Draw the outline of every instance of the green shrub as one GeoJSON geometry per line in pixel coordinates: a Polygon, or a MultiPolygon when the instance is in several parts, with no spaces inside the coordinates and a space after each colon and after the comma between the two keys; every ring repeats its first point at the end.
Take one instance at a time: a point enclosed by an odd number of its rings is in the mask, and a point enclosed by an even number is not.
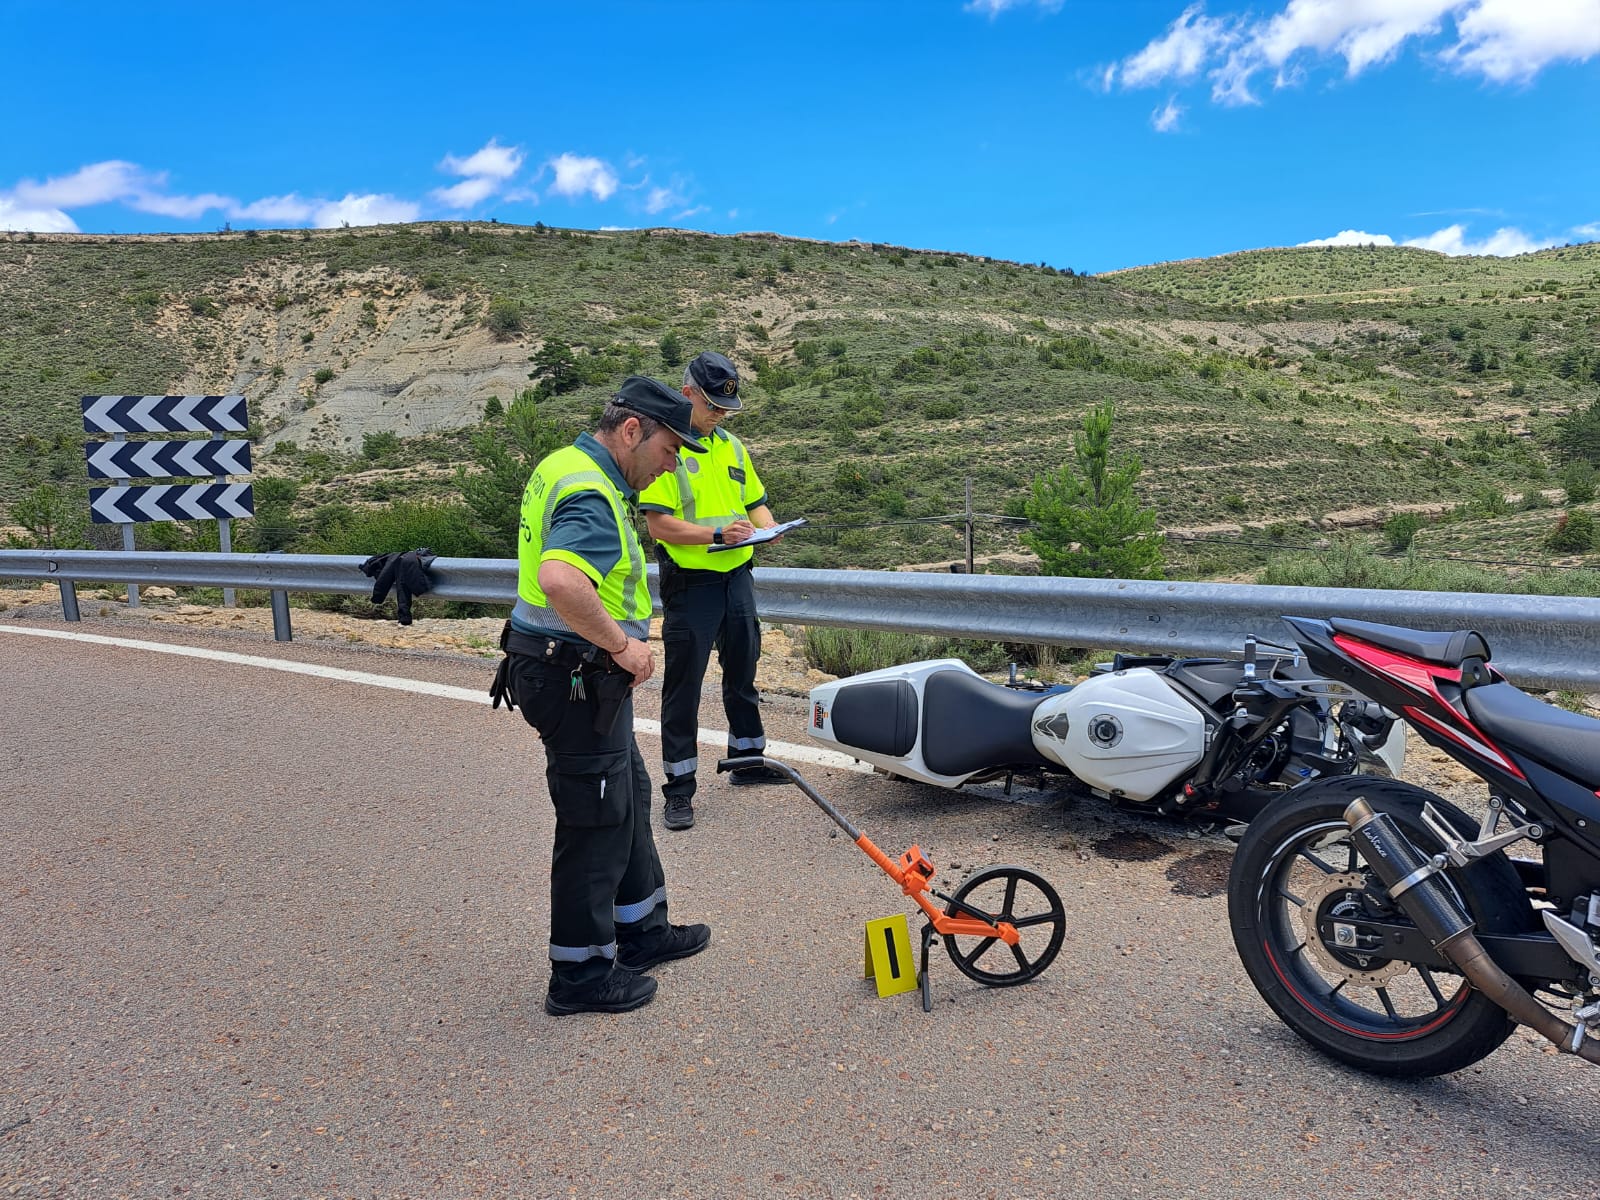
{"type": "Polygon", "coordinates": [[[1404,552],[1410,548],[1417,534],[1424,525],[1423,519],[1417,512],[1396,513],[1387,519],[1382,526],[1382,533],[1390,549],[1395,552],[1404,552]]]}
{"type": "Polygon", "coordinates": [[[1595,548],[1597,528],[1594,516],[1583,509],[1575,509],[1562,514],[1553,530],[1545,536],[1544,543],[1551,551],[1564,554],[1585,553],[1595,548]]]}
{"type": "Polygon", "coordinates": [[[524,317],[522,306],[514,300],[502,298],[490,301],[484,320],[484,324],[498,341],[512,340],[523,329],[524,317]]]}
{"type": "Polygon", "coordinates": [[[1009,658],[1006,646],[999,643],[972,641],[892,631],[809,626],[803,630],[803,649],[807,665],[834,675],[845,676],[921,660],[953,657],[961,659],[981,673],[1003,670],[1009,658]]]}
{"type": "Polygon", "coordinates": [[[1565,469],[1562,477],[1567,505],[1585,504],[1594,500],[1596,494],[1597,480],[1596,468],[1589,461],[1580,459],[1569,463],[1565,469]]]}
{"type": "Polygon", "coordinates": [[[309,539],[308,553],[367,556],[426,547],[442,557],[474,557],[482,551],[482,540],[472,527],[470,511],[465,505],[415,502],[400,502],[367,510],[338,506],[339,511],[320,511],[312,519],[322,527],[309,539]]]}
{"type": "Polygon", "coordinates": [[[397,433],[390,431],[364,433],[362,441],[362,455],[369,460],[378,460],[397,453],[401,447],[401,440],[397,433]]]}

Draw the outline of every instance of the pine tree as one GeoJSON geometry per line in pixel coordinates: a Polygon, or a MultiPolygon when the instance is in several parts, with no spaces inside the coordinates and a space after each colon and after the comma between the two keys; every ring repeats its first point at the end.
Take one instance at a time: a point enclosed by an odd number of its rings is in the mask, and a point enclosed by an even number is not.
{"type": "Polygon", "coordinates": [[[1141,505],[1133,489],[1143,465],[1131,454],[1112,464],[1110,450],[1114,408],[1108,401],[1085,415],[1082,430],[1075,438],[1075,462],[1034,479],[1025,511],[1033,526],[1022,540],[1039,556],[1046,575],[1140,579],[1161,578],[1164,572],[1163,539],[1156,531],[1156,512],[1141,505]]]}

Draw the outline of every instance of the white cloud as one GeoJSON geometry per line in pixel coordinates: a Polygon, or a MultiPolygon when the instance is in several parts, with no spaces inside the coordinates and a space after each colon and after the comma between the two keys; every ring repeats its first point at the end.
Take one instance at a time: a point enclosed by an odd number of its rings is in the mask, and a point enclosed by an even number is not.
{"type": "Polygon", "coordinates": [[[710,211],[709,205],[698,205],[684,210],[674,215],[673,220],[678,221],[685,220],[709,211],[710,211]]]}
{"type": "Polygon", "coordinates": [[[485,177],[472,177],[446,188],[436,189],[429,195],[445,207],[459,210],[471,208],[496,193],[500,184],[496,179],[485,177]]]}
{"type": "Polygon", "coordinates": [[[1158,132],[1170,132],[1175,129],[1185,109],[1177,103],[1175,98],[1170,98],[1166,104],[1152,113],[1151,122],[1154,129],[1158,132]]]}
{"type": "Polygon", "coordinates": [[[1524,82],[1531,79],[1543,66],[1556,61],[1584,61],[1600,53],[1600,0],[1481,0],[1457,19],[1458,42],[1443,53],[1444,60],[1465,72],[1477,72],[1496,82],[1524,82]]]}
{"type": "Polygon", "coordinates": [[[1342,59],[1347,80],[1391,62],[1411,44],[1457,73],[1480,76],[1496,83],[1527,82],[1552,62],[1588,60],[1600,54],[1600,0],[1288,0],[1280,12],[1266,19],[1207,17],[1201,3],[1188,6],[1160,37],[1103,73],[1106,86],[1119,79],[1124,87],[1156,86],[1168,81],[1187,82],[1203,72],[1210,78],[1212,99],[1223,104],[1257,104],[1256,78],[1269,74],[1275,87],[1293,86],[1309,66],[1327,59],[1342,59]]]}
{"type": "MultiPolygon", "coordinates": [[[[167,173],[147,170],[132,162],[112,160],[86,165],[67,175],[50,178],[41,183],[27,178],[8,191],[0,189],[0,228],[29,228],[39,231],[74,231],[79,227],[66,210],[116,203],[134,211],[189,221],[218,210],[232,220],[290,224],[314,223],[324,228],[417,220],[420,208],[413,202],[382,194],[348,194],[341,200],[303,198],[294,193],[264,197],[248,203],[218,193],[182,194],[166,190],[167,173]]],[[[492,143],[470,158],[486,170],[501,170],[508,161],[500,152],[507,150],[492,143]]]]}
{"type": "Polygon", "coordinates": [[[464,158],[446,155],[439,168],[446,173],[461,176],[499,180],[509,179],[519,171],[524,160],[524,154],[520,147],[505,147],[498,144],[496,139],[492,139],[473,154],[464,158]]]}
{"type": "Polygon", "coordinates": [[[1586,239],[1600,239],[1600,222],[1594,222],[1574,227],[1572,233],[1586,239]]]}
{"type": "MultiPolygon", "coordinates": [[[[1194,4],[1185,10],[1169,28],[1167,33],[1121,63],[1120,76],[1125,87],[1140,87],[1155,84],[1167,79],[1185,81],[1194,77],[1212,55],[1226,48],[1233,40],[1233,35],[1223,21],[1203,16],[1203,4],[1194,4]]],[[[1108,85],[1115,71],[1113,67],[1106,76],[1108,85]]]]}
{"type": "Polygon", "coordinates": [[[46,206],[36,207],[26,207],[12,198],[0,193],[0,230],[12,231],[57,232],[78,232],[78,227],[69,215],[60,209],[46,206]]]}
{"type": "Polygon", "coordinates": [[[211,210],[230,210],[238,207],[238,202],[230,197],[210,193],[194,196],[177,195],[154,192],[136,192],[123,199],[128,206],[138,211],[188,220],[192,220],[211,210]]]}
{"type": "Polygon", "coordinates": [[[0,199],[11,213],[27,212],[35,227],[47,226],[56,230],[77,226],[64,210],[117,202],[136,211],[190,220],[210,210],[237,208],[237,200],[213,193],[194,195],[173,194],[165,190],[166,173],[147,171],[135,164],[117,159],[84,166],[68,175],[49,178],[42,183],[24,178],[8,193],[0,192],[0,199]]]}
{"type": "Polygon", "coordinates": [[[1313,240],[1297,244],[1302,247],[1353,246],[1373,245],[1378,246],[1391,246],[1395,244],[1393,238],[1385,234],[1373,234],[1355,230],[1344,230],[1331,237],[1313,240]]]}
{"type": "Polygon", "coordinates": [[[619,180],[612,168],[601,159],[564,153],[548,161],[548,166],[554,171],[555,179],[548,189],[550,193],[576,199],[586,194],[603,203],[615,193],[619,185],[619,180]]]}
{"type": "Polygon", "coordinates": [[[431,198],[444,207],[459,210],[471,208],[496,194],[522,167],[524,159],[522,148],[501,146],[493,138],[474,154],[464,157],[446,155],[439,165],[440,171],[465,177],[459,183],[430,192],[431,198]]]}
{"type": "Polygon", "coordinates": [[[1456,224],[1423,237],[1406,240],[1403,244],[1436,251],[1450,256],[1473,255],[1506,256],[1519,255],[1562,243],[1558,238],[1534,239],[1513,227],[1502,227],[1482,241],[1472,242],[1467,239],[1464,225],[1456,224]]]}
{"type": "MultiPolygon", "coordinates": [[[[1513,227],[1501,227],[1488,237],[1475,241],[1468,238],[1466,225],[1457,223],[1423,236],[1409,239],[1397,244],[1430,250],[1449,256],[1491,256],[1504,257],[1524,254],[1561,243],[1561,238],[1534,238],[1513,227]]],[[[1393,246],[1398,243],[1389,235],[1353,230],[1344,230],[1333,236],[1299,243],[1302,247],[1341,246],[1393,246]]],[[[1600,233],[1600,222],[1594,228],[1600,233]]]]}
{"type": "Polygon", "coordinates": [[[240,220],[256,220],[272,223],[300,224],[310,219],[322,201],[303,200],[297,194],[291,193],[283,196],[265,197],[229,211],[230,218],[240,220]]]}
{"type": "Polygon", "coordinates": [[[650,190],[645,202],[645,212],[652,214],[656,214],[668,208],[686,203],[686,198],[670,187],[655,187],[650,190]]]}
{"type": "Polygon", "coordinates": [[[359,196],[348,194],[340,201],[322,202],[315,211],[314,221],[317,228],[337,228],[345,225],[358,226],[411,222],[418,218],[420,211],[417,204],[385,194],[369,194],[359,196]]]}
{"type": "Polygon", "coordinates": [[[135,164],[118,160],[112,160],[83,167],[70,175],[48,179],[42,184],[24,178],[10,193],[23,203],[63,208],[76,208],[122,200],[164,182],[164,176],[147,174],[135,164]]]}

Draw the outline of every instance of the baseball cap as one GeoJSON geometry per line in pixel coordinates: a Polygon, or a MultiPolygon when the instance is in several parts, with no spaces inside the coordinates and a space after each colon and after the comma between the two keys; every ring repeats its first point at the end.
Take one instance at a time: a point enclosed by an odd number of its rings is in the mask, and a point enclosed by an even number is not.
{"type": "Polygon", "coordinates": [[[739,411],[742,406],[738,393],[739,383],[738,371],[730,360],[721,354],[706,350],[690,362],[688,370],[693,381],[704,392],[709,403],[726,411],[739,411]]]}
{"type": "Polygon", "coordinates": [[[698,438],[692,426],[693,406],[680,393],[651,378],[639,376],[628,376],[612,398],[612,402],[623,408],[643,416],[648,416],[668,427],[689,450],[703,453],[706,447],[698,438]]]}

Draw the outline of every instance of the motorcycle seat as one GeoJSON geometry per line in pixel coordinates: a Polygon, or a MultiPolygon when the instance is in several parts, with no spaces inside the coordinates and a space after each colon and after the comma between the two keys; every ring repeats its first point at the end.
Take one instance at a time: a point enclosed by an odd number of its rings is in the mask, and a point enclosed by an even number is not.
{"type": "Polygon", "coordinates": [[[1344,618],[1331,618],[1328,624],[1336,631],[1370,644],[1379,646],[1416,659],[1447,667],[1459,667],[1468,657],[1487,661],[1491,656],[1486,640],[1477,631],[1461,630],[1450,632],[1424,631],[1344,618]]]}
{"type": "Polygon", "coordinates": [[[835,734],[845,743],[867,751],[899,757],[910,753],[914,746],[917,732],[917,699],[915,690],[908,681],[901,679],[858,684],[843,688],[835,697],[832,708],[832,723],[835,734]]]}
{"type": "Polygon", "coordinates": [[[949,670],[932,674],[924,682],[922,724],[923,728],[922,757],[930,770],[941,775],[964,776],[982,769],[1015,765],[1047,764],[1047,760],[1033,747],[1031,717],[1043,698],[1037,693],[1022,692],[989,682],[963,671],[949,670]]]}
{"type": "Polygon", "coordinates": [[[1535,760],[1592,789],[1600,780],[1600,721],[1530,697],[1510,683],[1495,683],[1472,688],[1464,693],[1465,708],[1476,724],[1504,749],[1512,750],[1535,760]]]}

